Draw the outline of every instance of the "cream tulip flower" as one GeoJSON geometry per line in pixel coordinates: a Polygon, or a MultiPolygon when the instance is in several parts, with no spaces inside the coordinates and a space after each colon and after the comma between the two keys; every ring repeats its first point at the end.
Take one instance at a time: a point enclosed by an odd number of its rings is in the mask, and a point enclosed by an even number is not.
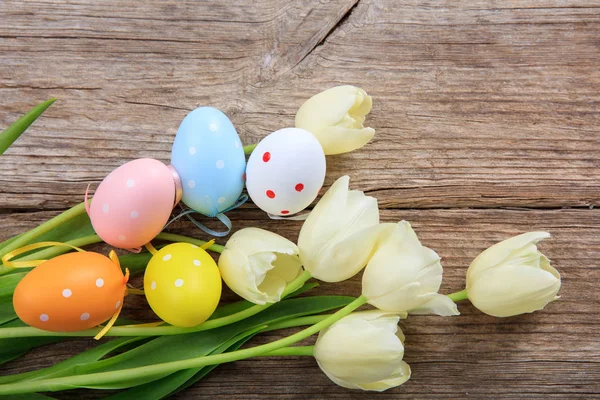
{"type": "Polygon", "coordinates": [[[218,264],[221,275],[228,287],[240,296],[253,303],[262,305],[279,301],[287,284],[300,275],[302,270],[297,247],[294,243],[274,233],[258,228],[244,228],[232,235],[219,258],[218,264]]]}
{"type": "Polygon", "coordinates": [[[326,282],[338,282],[349,278],[356,274],[366,265],[372,254],[382,228],[379,224],[379,211],[376,199],[365,195],[360,191],[349,191],[349,176],[343,176],[334,183],[317,204],[304,223],[301,229],[298,242],[300,257],[305,269],[311,273],[313,277],[326,282]]]}
{"type": "Polygon", "coordinates": [[[356,312],[349,315],[320,332],[314,347],[314,356],[320,368],[334,383],[346,388],[381,392],[387,389],[401,385],[409,379],[411,374],[410,366],[403,361],[404,351],[404,336],[398,326],[399,316],[375,310],[362,312],[356,312]]]}
{"type": "Polygon", "coordinates": [[[320,142],[326,155],[338,154],[353,151],[363,146],[371,140],[375,133],[374,129],[363,126],[365,118],[372,108],[372,98],[362,89],[354,86],[346,85],[331,88],[316,95],[307,100],[299,109],[295,118],[295,126],[311,132],[320,142]]]}
{"type": "Polygon", "coordinates": [[[551,237],[548,232],[529,232],[503,241],[494,245],[483,252],[472,262],[467,271],[467,296],[474,306],[484,313],[497,317],[505,317],[528,313],[543,309],[551,301],[558,299],[557,294],[561,286],[561,278],[557,270],[551,266],[548,258],[538,251],[536,244],[543,239],[551,237]]]}
{"type": "Polygon", "coordinates": [[[381,224],[388,227],[381,237],[381,241],[363,273],[362,292],[370,304],[382,310],[390,312],[400,312],[404,311],[414,314],[435,314],[444,316],[459,315],[456,305],[449,297],[437,293],[441,285],[443,269],[440,262],[440,258],[436,252],[422,245],[409,223],[403,220],[397,224],[381,224]]]}

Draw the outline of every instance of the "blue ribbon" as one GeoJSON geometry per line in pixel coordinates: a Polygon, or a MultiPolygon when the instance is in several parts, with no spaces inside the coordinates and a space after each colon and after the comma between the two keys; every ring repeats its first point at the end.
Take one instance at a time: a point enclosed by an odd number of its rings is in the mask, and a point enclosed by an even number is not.
{"type": "Polygon", "coordinates": [[[232,206],[213,216],[206,215],[191,209],[184,209],[184,207],[180,205],[182,212],[170,220],[163,228],[163,229],[167,228],[170,224],[184,216],[185,216],[196,226],[209,235],[216,237],[224,237],[228,235],[232,228],[232,224],[229,218],[224,213],[239,207],[245,203],[248,199],[247,195],[243,193],[232,206]],[[195,219],[192,215],[195,213],[209,217],[217,218],[227,229],[226,231],[216,231],[209,228],[195,219]]]}

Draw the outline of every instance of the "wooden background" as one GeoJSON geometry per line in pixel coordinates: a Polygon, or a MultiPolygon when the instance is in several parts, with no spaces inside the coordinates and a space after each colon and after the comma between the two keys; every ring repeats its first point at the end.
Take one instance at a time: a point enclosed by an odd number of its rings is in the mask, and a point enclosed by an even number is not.
{"type": "MultiPolygon", "coordinates": [[[[0,158],[0,240],[15,235],[82,201],[87,182],[97,183],[114,168],[131,159],[150,156],[167,162],[178,125],[187,112],[200,105],[217,106],[230,117],[247,145],[275,130],[292,125],[296,110],[309,96],[337,84],[361,85],[374,99],[374,109],[366,122],[377,130],[375,140],[358,152],[328,158],[327,186],[344,173],[351,176],[351,186],[378,198],[383,221],[410,220],[423,242],[441,254],[445,271],[442,293],[463,289],[466,267],[479,252],[496,242],[522,232],[543,228],[554,235],[540,246],[563,276],[562,299],[534,314],[498,320],[482,314],[467,303],[459,306],[462,316],[451,318],[415,316],[401,323],[407,335],[406,359],[414,371],[409,383],[380,395],[346,390],[331,383],[310,358],[261,359],[227,364],[176,398],[219,399],[283,399],[546,398],[600,398],[600,211],[594,207],[600,206],[600,2],[588,0],[460,1],[339,0],[202,2],[164,1],[4,0],[0,2],[0,124],[5,127],[33,105],[54,95],[59,99],[37,123],[0,158]]],[[[88,340],[78,340],[42,348],[0,369],[0,375],[50,365],[94,344],[88,340]]],[[[296,240],[300,222],[271,222],[251,204],[230,214],[236,227],[261,226],[296,240]]],[[[359,276],[350,281],[318,288],[319,293],[360,294],[359,276]]],[[[140,301],[128,303],[128,317],[151,317],[140,301]]],[[[182,223],[174,230],[196,235],[201,233],[182,223]]],[[[88,392],[69,392],[63,398],[88,397],[88,392]]],[[[273,334],[260,337],[255,344],[276,338],[273,334]]]]}

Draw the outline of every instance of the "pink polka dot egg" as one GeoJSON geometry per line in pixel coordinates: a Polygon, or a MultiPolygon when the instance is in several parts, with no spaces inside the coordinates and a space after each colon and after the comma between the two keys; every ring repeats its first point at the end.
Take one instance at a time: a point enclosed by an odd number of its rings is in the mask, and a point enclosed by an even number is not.
{"type": "Polygon", "coordinates": [[[145,158],[131,161],[122,165],[110,173],[100,184],[93,197],[88,211],[93,227],[102,240],[114,247],[127,249],[140,247],[152,240],[162,229],[167,222],[175,203],[176,188],[172,171],[163,163],[154,159],[145,158]]]}
{"type": "Polygon", "coordinates": [[[324,181],[326,170],[325,154],[318,140],[308,131],[298,128],[285,128],[272,133],[260,141],[248,160],[246,172],[246,185],[249,196],[256,205],[264,211],[272,215],[283,216],[292,215],[301,211],[311,204],[317,196],[324,181]]]}

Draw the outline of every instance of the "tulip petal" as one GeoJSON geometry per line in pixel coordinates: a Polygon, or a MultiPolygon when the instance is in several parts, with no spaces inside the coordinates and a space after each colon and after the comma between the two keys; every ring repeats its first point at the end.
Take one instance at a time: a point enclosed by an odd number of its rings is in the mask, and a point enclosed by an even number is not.
{"type": "Polygon", "coordinates": [[[266,230],[258,228],[251,227],[242,229],[234,233],[228,241],[226,247],[230,249],[236,249],[241,251],[246,254],[251,254],[263,252],[276,252],[286,254],[298,254],[297,246],[292,242],[282,236],[266,230]]]}
{"type": "Polygon", "coordinates": [[[433,314],[443,316],[449,316],[460,315],[456,305],[450,298],[445,295],[435,293],[435,294],[428,295],[429,299],[424,303],[417,308],[409,310],[409,314],[422,315],[429,315],[433,314]]]}
{"type": "Polygon", "coordinates": [[[381,391],[405,382],[410,376],[410,369],[402,360],[404,355],[403,336],[397,325],[399,316],[377,310],[370,311],[353,313],[320,332],[314,347],[314,355],[320,368],[335,383],[345,388],[381,391]]]}
{"type": "Polygon", "coordinates": [[[486,314],[498,317],[505,317],[533,312],[544,308],[547,304],[556,299],[556,295],[560,289],[561,281],[557,271],[548,265],[547,270],[522,267],[517,265],[507,265],[487,270],[477,275],[477,280],[469,284],[468,295],[473,305],[486,314]]]}
{"type": "Polygon", "coordinates": [[[343,387],[349,389],[360,389],[362,388],[358,384],[353,382],[349,380],[344,380],[337,377],[328,371],[326,367],[324,367],[322,363],[317,360],[317,363],[326,376],[334,383],[341,387],[343,387]]]}
{"type": "Polygon", "coordinates": [[[557,299],[557,295],[561,285],[560,274],[551,266],[549,260],[537,248],[536,244],[541,240],[550,236],[548,232],[529,232],[505,240],[489,248],[480,254],[471,264],[467,272],[467,291],[469,299],[478,309],[489,315],[500,317],[505,317],[527,313],[542,309],[550,302],[557,299]]]}
{"type": "Polygon", "coordinates": [[[256,278],[246,255],[240,251],[226,248],[219,258],[219,268],[222,278],[229,288],[241,297],[256,304],[264,305],[268,301],[268,297],[266,293],[259,291],[256,282],[256,278]]]}
{"type": "Polygon", "coordinates": [[[343,214],[344,208],[348,194],[350,176],[343,176],[337,179],[316,205],[303,224],[299,235],[298,246],[301,249],[309,249],[311,250],[320,248],[324,243],[329,241],[336,233],[338,229],[337,222],[343,218],[343,214]]]}
{"type": "Polygon", "coordinates": [[[265,303],[274,303],[280,301],[283,292],[286,286],[287,282],[279,277],[270,275],[266,275],[265,278],[258,287],[259,292],[266,295],[265,303]]]}
{"type": "Polygon", "coordinates": [[[336,125],[348,114],[350,109],[354,108],[357,111],[363,111],[365,116],[370,110],[369,103],[373,105],[369,95],[370,102],[364,105],[369,109],[359,107],[365,98],[366,92],[360,88],[349,85],[344,85],[331,88],[321,92],[313,96],[302,105],[297,112],[295,119],[295,126],[312,132],[317,131],[322,127],[336,125]]]}
{"type": "Polygon", "coordinates": [[[454,303],[437,293],[441,284],[443,271],[439,257],[436,252],[422,245],[408,222],[402,221],[397,224],[380,224],[390,226],[381,236],[381,241],[363,274],[363,293],[371,304],[383,310],[391,312],[428,313],[443,315],[459,315],[454,303]]]}
{"type": "Polygon", "coordinates": [[[385,228],[380,225],[377,225],[358,232],[346,238],[321,252],[318,262],[311,271],[307,263],[306,268],[311,272],[312,276],[325,282],[339,282],[350,278],[358,273],[367,264],[373,253],[380,234],[385,228]]]}
{"type": "Polygon", "coordinates": [[[245,228],[233,234],[227,243],[225,249],[219,258],[219,268],[224,281],[235,293],[249,301],[261,305],[279,301],[286,285],[301,273],[301,263],[298,256],[298,249],[294,243],[274,233],[258,228],[245,228]]]}
{"type": "Polygon", "coordinates": [[[340,126],[332,126],[321,130],[318,138],[326,155],[335,155],[350,152],[359,149],[368,143],[375,136],[375,129],[369,127],[360,129],[352,128],[348,128],[340,126]]]}
{"type": "Polygon", "coordinates": [[[355,321],[368,321],[372,325],[382,329],[390,330],[395,332],[398,328],[398,324],[401,317],[397,314],[384,311],[377,309],[372,310],[355,312],[354,312],[343,318],[343,319],[339,325],[351,323],[355,321]]]}
{"type": "Polygon", "coordinates": [[[410,367],[406,362],[402,361],[400,366],[394,372],[390,377],[377,382],[371,383],[365,383],[357,385],[363,390],[368,391],[374,391],[381,392],[391,388],[396,387],[401,385],[409,380],[411,375],[411,371],[410,367]]]}
{"type": "Polygon", "coordinates": [[[481,253],[470,265],[467,272],[467,281],[474,279],[478,273],[483,272],[491,268],[501,265],[510,260],[516,257],[528,254],[534,254],[538,253],[536,245],[538,242],[551,236],[548,232],[535,231],[526,233],[507,239],[492,246],[481,253]]]}
{"type": "Polygon", "coordinates": [[[301,259],[305,267],[315,278],[330,282],[337,282],[353,276],[365,266],[378,239],[381,229],[377,227],[379,220],[379,212],[376,199],[365,195],[359,191],[348,191],[349,177],[343,176],[336,181],[314,208],[305,222],[300,232],[298,244],[301,259]]]}
{"type": "Polygon", "coordinates": [[[273,269],[272,262],[276,259],[276,255],[271,252],[263,252],[255,254],[248,257],[250,269],[252,274],[253,280],[254,285],[260,285],[263,281],[266,276],[267,272],[273,269]]]}
{"type": "Polygon", "coordinates": [[[276,302],[281,300],[281,296],[287,284],[298,276],[302,272],[301,263],[298,257],[288,255],[269,252],[265,252],[252,255],[249,258],[251,267],[253,271],[254,281],[252,287],[256,287],[256,291],[266,295],[266,302],[276,302]]]}
{"type": "Polygon", "coordinates": [[[309,131],[318,139],[327,155],[338,154],[354,150],[363,146],[373,137],[375,129],[363,127],[365,117],[372,109],[372,98],[362,89],[348,85],[331,88],[308,99],[299,109],[295,118],[295,126],[309,131]]]}

